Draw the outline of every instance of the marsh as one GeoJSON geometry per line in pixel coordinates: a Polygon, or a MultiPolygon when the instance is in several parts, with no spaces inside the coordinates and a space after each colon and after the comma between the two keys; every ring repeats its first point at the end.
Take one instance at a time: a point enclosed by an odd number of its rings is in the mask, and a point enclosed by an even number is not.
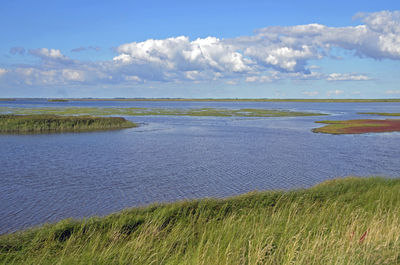
{"type": "Polygon", "coordinates": [[[222,117],[166,116],[124,116],[128,120],[139,123],[140,127],[114,131],[29,135],[0,135],[0,229],[0,234],[69,217],[83,217],[108,214],[125,208],[159,202],[195,198],[231,196],[255,190],[287,189],[311,186],[325,180],[347,175],[399,177],[400,132],[357,135],[334,135],[313,133],[311,129],[323,126],[314,122],[319,120],[386,119],[382,116],[362,114],[356,112],[383,112],[400,113],[400,103],[332,103],[288,102],[234,102],[104,101],[49,102],[39,99],[31,100],[1,101],[0,107],[7,108],[85,107],[92,108],[151,108],[188,109],[192,108],[259,109],[271,109],[323,113],[331,116],[272,117],[222,117]]]}

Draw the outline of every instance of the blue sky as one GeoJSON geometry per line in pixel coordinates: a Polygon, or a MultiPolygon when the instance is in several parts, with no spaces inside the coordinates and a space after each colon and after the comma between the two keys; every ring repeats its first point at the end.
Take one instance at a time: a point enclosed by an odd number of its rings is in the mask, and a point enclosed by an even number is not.
{"type": "Polygon", "coordinates": [[[2,2],[0,10],[0,21],[2,28],[0,47],[0,97],[233,97],[340,98],[400,98],[400,3],[396,1],[322,1],[82,1],[14,1],[2,2]]]}

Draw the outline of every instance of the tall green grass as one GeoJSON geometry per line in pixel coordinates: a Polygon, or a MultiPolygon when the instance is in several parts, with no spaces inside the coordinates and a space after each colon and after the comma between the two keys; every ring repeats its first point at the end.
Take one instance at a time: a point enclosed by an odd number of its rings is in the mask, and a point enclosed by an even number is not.
{"type": "Polygon", "coordinates": [[[0,132],[5,133],[26,133],[68,131],[86,131],[95,130],[114,129],[136,127],[136,124],[119,117],[103,117],[81,116],[68,116],[46,115],[10,115],[0,115],[0,132]]]}
{"type": "Polygon", "coordinates": [[[0,263],[5,264],[277,264],[400,264],[400,179],[364,178],[347,178],[325,182],[307,190],[255,192],[226,199],[207,199],[149,206],[127,210],[101,218],[97,217],[81,221],[65,220],[55,224],[12,234],[0,236],[0,263]]]}

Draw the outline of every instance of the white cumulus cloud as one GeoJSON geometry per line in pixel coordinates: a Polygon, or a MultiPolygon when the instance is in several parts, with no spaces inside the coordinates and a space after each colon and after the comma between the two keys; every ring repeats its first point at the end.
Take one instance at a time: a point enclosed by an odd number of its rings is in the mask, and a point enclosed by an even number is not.
{"type": "Polygon", "coordinates": [[[227,73],[245,72],[251,69],[248,65],[250,63],[248,59],[244,58],[242,54],[235,50],[233,46],[225,43],[219,39],[214,37],[200,38],[190,42],[189,37],[181,36],[174,38],[170,38],[162,40],[156,40],[150,39],[140,43],[135,42],[121,45],[116,50],[120,54],[112,59],[116,62],[120,62],[126,64],[149,65],[153,67],[161,68],[166,72],[177,72],[185,73],[184,76],[189,76],[189,80],[192,71],[211,71],[227,73]],[[184,72],[189,72],[188,75],[184,72]]]}
{"type": "Polygon", "coordinates": [[[245,79],[246,82],[251,83],[255,82],[262,83],[269,82],[273,81],[273,78],[271,76],[263,75],[259,76],[257,75],[255,76],[250,76],[245,79]]]}
{"type": "Polygon", "coordinates": [[[43,58],[58,59],[64,59],[65,57],[61,52],[60,50],[56,49],[41,48],[39,49],[35,49],[29,50],[29,53],[36,56],[43,58]]]}
{"type": "Polygon", "coordinates": [[[81,82],[85,80],[84,73],[85,72],[69,69],[66,69],[62,70],[62,76],[66,79],[64,80],[71,81],[79,81],[81,82]]]}
{"type": "Polygon", "coordinates": [[[371,78],[365,75],[357,74],[352,74],[344,73],[346,74],[338,73],[331,73],[333,74],[329,74],[327,78],[328,81],[366,81],[371,80],[371,78]]]}
{"type": "MultiPolygon", "coordinates": [[[[356,73],[338,73],[324,74],[317,64],[319,59],[333,56],[333,49],[342,49],[350,51],[356,56],[380,59],[400,60],[400,11],[384,11],[373,13],[360,13],[355,16],[362,23],[356,26],[340,27],[331,27],[319,24],[313,24],[290,26],[276,26],[260,29],[250,36],[241,36],[229,39],[222,39],[213,36],[191,40],[185,36],[180,36],[163,39],[150,39],[140,42],[125,43],[115,48],[116,54],[111,60],[91,62],[70,59],[58,49],[41,48],[28,50],[28,53],[41,59],[38,63],[8,67],[0,75],[7,74],[9,82],[23,82],[30,84],[66,85],[79,83],[92,85],[103,84],[127,84],[156,81],[165,82],[196,82],[221,80],[225,83],[235,83],[241,81],[262,83],[285,79],[294,80],[362,81],[372,80],[368,75],[356,73]]],[[[79,51],[96,47],[81,47],[72,50],[79,51]]],[[[20,47],[11,51],[16,53],[25,49],[20,47]]]]}

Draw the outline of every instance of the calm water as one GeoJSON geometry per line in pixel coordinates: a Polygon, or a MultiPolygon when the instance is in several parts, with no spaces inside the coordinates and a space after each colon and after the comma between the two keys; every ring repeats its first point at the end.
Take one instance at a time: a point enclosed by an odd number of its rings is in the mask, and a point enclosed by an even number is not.
{"type": "Polygon", "coordinates": [[[328,135],[311,133],[311,129],[320,126],[313,121],[327,119],[381,118],[370,115],[356,115],[359,111],[400,112],[400,103],[318,103],[192,102],[79,102],[51,103],[41,100],[0,102],[0,106],[9,107],[84,106],[115,107],[163,107],[174,108],[205,107],[286,109],[324,112],[333,115],[328,117],[255,118],[178,117],[158,116],[126,117],[131,120],[142,123],[142,127],[117,131],[36,135],[0,135],[0,234],[69,217],[79,218],[96,215],[104,215],[127,207],[191,198],[230,196],[254,190],[281,189],[308,187],[324,180],[346,175],[400,177],[400,133],[390,133],[355,135],[328,135]]]}

